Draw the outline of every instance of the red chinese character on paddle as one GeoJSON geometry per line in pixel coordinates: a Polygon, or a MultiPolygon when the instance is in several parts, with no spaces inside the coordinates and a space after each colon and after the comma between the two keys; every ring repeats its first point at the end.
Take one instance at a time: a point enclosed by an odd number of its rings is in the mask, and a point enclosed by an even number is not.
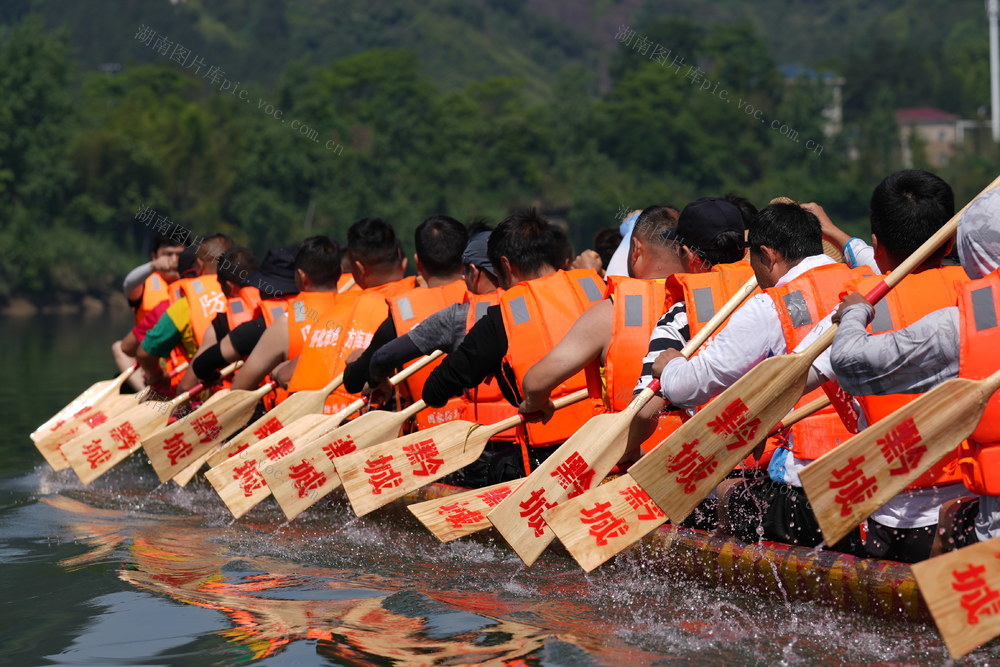
{"type": "Polygon", "coordinates": [[[85,423],[92,428],[95,428],[100,425],[107,421],[107,417],[105,413],[101,412],[96,412],[85,419],[85,423]]]}
{"type": "Polygon", "coordinates": [[[445,519],[455,528],[459,528],[463,525],[469,525],[479,523],[486,520],[481,511],[468,509],[468,503],[463,501],[441,506],[438,510],[439,514],[445,515],[445,519]]]}
{"type": "Polygon", "coordinates": [[[990,588],[982,576],[985,572],[985,566],[969,564],[965,571],[953,570],[952,575],[953,579],[952,588],[957,592],[963,593],[961,605],[967,612],[967,624],[972,625],[978,624],[980,614],[991,615],[1000,612],[1000,593],[990,588]]]}
{"type": "Polygon", "coordinates": [[[597,502],[592,509],[581,509],[581,523],[590,524],[589,533],[596,538],[596,545],[605,546],[608,542],[608,538],[623,537],[629,530],[629,526],[625,520],[612,514],[608,508],[612,507],[610,502],[597,502]]]}
{"type": "Polygon", "coordinates": [[[730,436],[735,436],[735,440],[726,445],[727,449],[736,449],[751,443],[760,426],[760,418],[753,418],[747,407],[739,397],[724,408],[721,414],[709,422],[708,426],[717,434],[730,436]]]}
{"type": "Polygon", "coordinates": [[[640,510],[640,513],[636,516],[640,520],[653,520],[665,517],[664,512],[653,501],[646,491],[636,484],[619,491],[626,501],[633,509],[640,510]]]}
{"type": "Polygon", "coordinates": [[[206,443],[213,441],[221,433],[222,429],[214,412],[211,411],[191,421],[192,426],[196,433],[202,436],[199,442],[206,443]]]}
{"type": "Polygon", "coordinates": [[[296,447],[289,437],[284,437],[275,445],[273,445],[265,449],[265,454],[270,460],[274,461],[282,458],[293,452],[296,447]]]}
{"type": "Polygon", "coordinates": [[[276,432],[282,428],[281,422],[277,418],[272,417],[252,432],[259,442],[271,434],[276,432]]]}
{"type": "Polygon", "coordinates": [[[538,489],[530,493],[528,498],[519,504],[521,509],[520,516],[527,519],[528,526],[534,530],[535,537],[540,537],[544,535],[545,524],[541,514],[548,509],[554,507],[555,503],[550,503],[544,498],[544,489],[538,489]]]}
{"type": "Polygon", "coordinates": [[[877,490],[876,478],[865,475],[863,469],[858,467],[866,461],[864,455],[856,458],[849,458],[847,465],[840,469],[832,472],[833,478],[829,484],[829,489],[840,489],[835,498],[835,502],[841,505],[841,516],[849,516],[853,505],[871,498],[877,490]]]}
{"type": "Polygon", "coordinates": [[[93,406],[86,406],[81,409],[75,413],[74,413],[73,417],[78,419],[82,418],[85,414],[93,409],[93,406]]]}
{"type": "Polygon", "coordinates": [[[119,426],[111,429],[110,434],[113,440],[118,443],[118,448],[124,450],[129,450],[138,443],[140,439],[138,434],[130,422],[125,422],[119,426]]]}
{"type": "Polygon", "coordinates": [[[889,469],[890,475],[897,475],[909,473],[919,462],[926,450],[926,445],[921,444],[922,438],[912,416],[888,432],[884,437],[876,440],[887,463],[900,463],[899,467],[889,469]]]}
{"type": "Polygon", "coordinates": [[[373,488],[373,494],[381,494],[383,489],[396,487],[402,484],[403,479],[401,474],[393,469],[391,465],[393,455],[385,455],[367,460],[364,470],[369,476],[369,481],[373,488]]]}
{"type": "Polygon", "coordinates": [[[192,445],[183,440],[183,433],[178,433],[173,436],[164,440],[165,450],[170,459],[171,465],[176,465],[178,461],[192,454],[193,450],[192,445]]]}
{"type": "Polygon", "coordinates": [[[494,507],[504,500],[513,490],[512,486],[505,486],[491,490],[481,494],[477,494],[477,498],[481,499],[484,503],[490,507],[494,507]]]}
{"type": "Polygon", "coordinates": [[[230,458],[249,448],[250,445],[247,443],[243,443],[233,451],[228,454],[227,458],[230,458]]]}
{"type": "Polygon", "coordinates": [[[265,487],[266,483],[262,475],[257,468],[255,461],[249,461],[233,469],[233,479],[238,482],[244,493],[245,497],[251,497],[255,491],[265,487]]]}
{"type": "Polygon", "coordinates": [[[438,448],[432,439],[427,439],[402,447],[412,468],[413,466],[413,474],[419,476],[429,476],[437,472],[444,463],[443,459],[437,458],[439,454],[438,448]]]}
{"type": "Polygon", "coordinates": [[[706,458],[695,449],[700,440],[696,439],[683,445],[680,451],[672,458],[667,467],[667,473],[678,473],[675,479],[676,483],[684,485],[684,491],[687,495],[696,491],[696,482],[706,479],[718,468],[718,463],[715,459],[714,455],[706,458]]]}
{"type": "Polygon", "coordinates": [[[96,469],[98,465],[109,461],[111,457],[111,452],[100,446],[101,439],[96,439],[84,447],[83,452],[86,457],[91,469],[96,469]]]}
{"type": "Polygon", "coordinates": [[[590,488],[594,479],[595,471],[591,469],[585,460],[578,452],[574,452],[549,475],[556,478],[562,488],[571,490],[567,497],[572,498],[582,493],[590,488]]]}
{"type": "Polygon", "coordinates": [[[319,488],[327,482],[327,476],[323,472],[317,470],[310,461],[304,459],[298,464],[290,466],[289,471],[289,476],[294,482],[300,498],[304,498],[309,495],[309,491],[319,488]]]}
{"type": "Polygon", "coordinates": [[[357,447],[352,437],[348,436],[334,441],[323,446],[323,450],[331,461],[336,458],[347,454],[356,451],[357,447]]]}

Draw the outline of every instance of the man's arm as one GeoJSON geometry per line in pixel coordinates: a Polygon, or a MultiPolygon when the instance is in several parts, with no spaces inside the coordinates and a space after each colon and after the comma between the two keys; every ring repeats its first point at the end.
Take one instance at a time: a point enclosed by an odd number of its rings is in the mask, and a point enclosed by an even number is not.
{"type": "Polygon", "coordinates": [[[286,360],[288,347],[288,326],[286,316],[281,316],[276,319],[272,325],[268,327],[234,379],[232,385],[233,390],[247,389],[251,390],[257,388],[265,377],[269,373],[280,363],[286,360]]]}
{"type": "Polygon", "coordinates": [[[123,291],[129,302],[133,303],[137,302],[141,299],[143,292],[144,282],[154,271],[152,262],[147,262],[132,269],[126,276],[123,281],[123,291]]]}
{"type": "Polygon", "coordinates": [[[605,360],[612,333],[613,303],[609,300],[604,300],[592,306],[582,314],[563,338],[525,374],[522,384],[524,399],[519,408],[520,414],[542,413],[542,421],[548,421],[555,409],[550,398],[552,389],[579,372],[596,359],[605,360]]]}
{"type": "Polygon", "coordinates": [[[823,237],[842,250],[846,264],[852,268],[867,266],[877,274],[882,274],[875,261],[874,250],[869,244],[856,237],[852,237],[835,225],[819,204],[811,202],[801,205],[804,209],[815,214],[820,222],[823,237]]]}
{"type": "Polygon", "coordinates": [[[491,306],[486,313],[471,329],[457,350],[446,357],[443,361],[429,376],[423,390],[422,398],[430,407],[442,407],[450,398],[461,395],[464,389],[470,389],[479,385],[486,377],[499,371],[503,358],[507,351],[507,339],[499,306],[491,306]]]}
{"type": "Polygon", "coordinates": [[[855,395],[867,395],[901,393],[924,393],[943,381],[958,377],[959,324],[957,307],[951,307],[932,312],[905,329],[874,335],[865,329],[875,313],[871,306],[856,301],[840,311],[840,325],[832,345],[831,364],[840,384],[848,392],[855,395]]]}

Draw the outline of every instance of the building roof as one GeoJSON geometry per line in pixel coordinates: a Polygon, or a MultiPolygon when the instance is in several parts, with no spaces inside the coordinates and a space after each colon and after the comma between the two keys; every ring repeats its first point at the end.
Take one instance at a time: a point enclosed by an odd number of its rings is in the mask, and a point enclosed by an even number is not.
{"type": "Polygon", "coordinates": [[[895,111],[895,118],[898,124],[948,124],[955,123],[959,118],[959,116],[933,107],[914,107],[910,108],[899,109],[895,111]]]}

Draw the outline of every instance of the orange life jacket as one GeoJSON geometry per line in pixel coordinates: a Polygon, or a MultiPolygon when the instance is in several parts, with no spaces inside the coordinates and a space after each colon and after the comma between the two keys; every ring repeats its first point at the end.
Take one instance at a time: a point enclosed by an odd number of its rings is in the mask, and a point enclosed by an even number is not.
{"type": "Polygon", "coordinates": [[[260,314],[264,319],[266,327],[272,325],[277,318],[285,315],[288,307],[288,303],[298,297],[298,293],[295,294],[276,298],[263,299],[259,305],[260,314]]]}
{"type": "Polygon", "coordinates": [[[226,313],[230,331],[242,324],[258,317],[261,313],[260,308],[261,300],[259,291],[256,287],[246,286],[239,289],[237,295],[229,298],[226,313]]]}
{"type": "MultiPolygon", "coordinates": [[[[337,284],[337,291],[342,293],[346,290],[343,289],[345,285],[354,280],[353,276],[349,271],[341,274],[337,284]]],[[[360,286],[354,283],[348,291],[361,291],[360,286]]]]}
{"type": "MultiPolygon", "coordinates": [[[[840,263],[819,266],[808,271],[783,286],[764,290],[774,301],[787,347],[790,353],[816,325],[838,305],[844,290],[862,278],[871,276],[871,271],[866,268],[851,269],[840,263]]],[[[796,457],[804,459],[815,459],[834,448],[852,436],[834,406],[828,406],[790,427],[796,457]]],[[[820,397],[824,390],[833,401],[836,392],[844,393],[835,382],[828,382],[822,387],[806,394],[802,397],[796,407],[800,407],[820,397]]]]}
{"type": "MultiPolygon", "coordinates": [[[[463,280],[456,280],[446,285],[430,288],[415,288],[389,300],[389,308],[395,327],[397,336],[405,335],[415,326],[431,315],[449,306],[462,302],[466,295],[466,286],[463,280]]],[[[415,424],[418,429],[424,429],[449,421],[465,417],[467,403],[463,397],[455,397],[439,408],[426,408],[415,415],[415,424]]],[[[440,364],[440,359],[429,364],[404,380],[404,386],[413,400],[419,399],[422,395],[423,387],[432,370],[440,364]]]]}
{"type": "Polygon", "coordinates": [[[735,263],[714,265],[710,271],[702,273],[689,273],[673,274],[666,279],[666,294],[663,313],[676,303],[683,302],[686,308],[690,337],[694,337],[715,314],[739,289],[754,274],[748,259],[735,263]]]}
{"type": "MultiPolygon", "coordinates": [[[[661,310],[666,293],[665,284],[660,281],[616,277],[615,281],[609,281],[610,295],[613,306],[612,335],[605,359],[604,380],[604,391],[607,408],[614,413],[625,409],[632,400],[634,390],[641,375],[643,361],[653,330],[662,314],[661,310]]],[[[660,414],[656,430],[642,445],[643,451],[649,451],[681,426],[682,420],[678,414],[660,414]]],[[[587,374],[588,379],[593,379],[595,374],[587,374]]]]}
{"type": "MultiPolygon", "coordinates": [[[[288,392],[321,389],[345,369],[347,356],[356,350],[367,349],[375,332],[389,314],[385,297],[361,291],[341,294],[330,292],[303,292],[289,307],[289,358],[300,358],[288,386],[288,392]],[[313,312],[317,313],[315,321],[310,318],[313,312]]],[[[335,390],[326,401],[324,412],[330,414],[339,411],[358,397],[347,392],[342,387],[335,390]]]]}
{"type": "MultiPolygon", "coordinates": [[[[1000,269],[981,279],[966,283],[959,289],[959,377],[980,380],[997,371],[1000,346],[1000,269]]],[[[996,392],[990,397],[985,411],[978,425],[961,449],[960,467],[965,485],[972,492],[979,495],[1000,495],[1000,392],[996,392]]]]}
{"type": "MultiPolygon", "coordinates": [[[[482,424],[496,423],[516,414],[518,410],[504,398],[496,378],[491,375],[476,387],[466,391],[467,406],[465,419],[482,424]]],[[[488,308],[499,304],[504,290],[500,289],[483,295],[466,293],[466,301],[469,305],[466,323],[467,332],[485,315],[488,308]]],[[[516,440],[516,427],[494,436],[493,440],[512,441],[516,440]]]]}
{"type": "MultiPolygon", "coordinates": [[[[875,316],[868,329],[875,335],[904,328],[914,323],[931,312],[954,305],[958,299],[958,288],[969,280],[965,270],[958,266],[948,266],[909,274],[875,306],[875,316]]],[[[886,395],[856,396],[869,425],[873,424],[918,398],[920,394],[894,394],[886,395]]],[[[921,489],[939,485],[956,483],[962,480],[958,462],[959,450],[956,449],[915,480],[907,489],[921,489]]],[[[857,291],[865,295],[882,281],[882,275],[863,279],[857,285],[857,291]]]]}
{"type": "Polygon", "coordinates": [[[178,289],[181,295],[188,300],[191,324],[196,343],[200,346],[205,334],[216,314],[226,311],[227,301],[215,274],[205,274],[197,277],[181,279],[171,285],[178,285],[178,289]]]}
{"type": "Polygon", "coordinates": [[[419,287],[415,276],[408,276],[396,281],[394,281],[377,286],[368,288],[362,291],[372,294],[377,294],[388,300],[401,295],[406,292],[419,287]]]}
{"type": "MultiPolygon", "coordinates": [[[[605,284],[593,270],[556,271],[544,277],[517,284],[502,295],[500,305],[504,325],[508,340],[508,349],[503,361],[512,370],[518,385],[518,391],[523,393],[521,386],[525,373],[556,345],[588,307],[604,298],[605,284]]],[[[518,435],[526,435],[525,444],[532,446],[547,446],[562,443],[594,414],[595,404],[586,400],[556,411],[547,424],[528,423],[518,435]]],[[[580,372],[556,388],[551,395],[554,399],[588,387],[584,372],[580,372]]]]}
{"type": "Polygon", "coordinates": [[[147,313],[155,309],[160,302],[170,299],[169,286],[165,278],[158,272],[154,272],[144,280],[142,296],[139,304],[135,312],[135,322],[139,323],[147,313]]]}

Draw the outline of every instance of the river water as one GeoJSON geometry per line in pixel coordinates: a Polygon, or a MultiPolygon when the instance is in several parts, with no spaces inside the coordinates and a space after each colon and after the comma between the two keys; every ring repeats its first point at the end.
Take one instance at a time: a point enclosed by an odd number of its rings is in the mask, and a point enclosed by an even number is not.
{"type": "MultiPolygon", "coordinates": [[[[129,326],[123,316],[89,318],[58,316],[0,320],[0,564],[0,665],[214,665],[253,662],[263,665],[654,665],[687,662],[723,664],[880,663],[943,664],[948,656],[934,628],[921,623],[875,620],[812,603],[760,598],[739,589],[710,587],[653,572],[637,554],[626,554],[586,576],[565,553],[554,548],[528,570],[497,536],[487,533],[441,545],[398,505],[358,520],[339,495],[288,524],[270,499],[236,522],[208,484],[198,480],[185,488],[158,485],[149,465],[137,455],[86,488],[67,470],[56,474],[46,467],[27,434],[90,383],[113,376],[107,346],[129,326]]],[[[998,664],[1000,648],[994,644],[967,657],[962,664],[998,664]]]]}

